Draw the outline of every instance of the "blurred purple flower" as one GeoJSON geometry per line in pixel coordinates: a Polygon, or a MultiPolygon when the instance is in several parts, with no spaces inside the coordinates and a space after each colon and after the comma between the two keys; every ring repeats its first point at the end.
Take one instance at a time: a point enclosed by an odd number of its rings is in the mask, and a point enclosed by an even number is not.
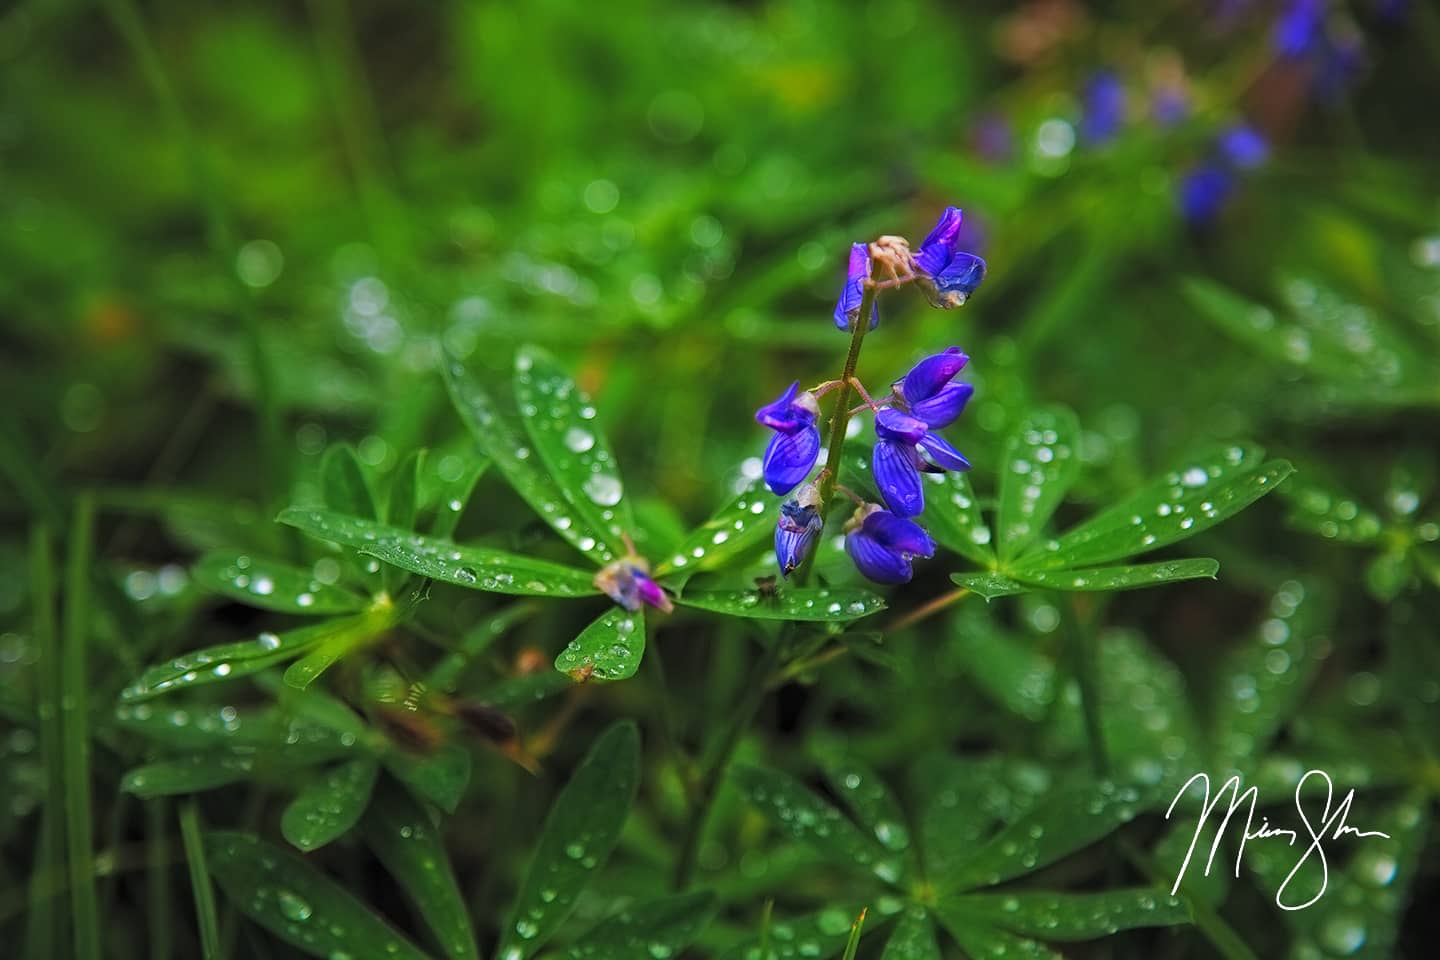
{"type": "Polygon", "coordinates": [[[649,576],[648,564],[640,557],[628,556],[612,562],[600,570],[594,579],[594,585],[627,611],[638,611],[643,603],[669,613],[673,608],[672,602],[662,587],[649,576]]]}
{"type": "Polygon", "coordinates": [[[936,545],[923,528],[911,520],[900,517],[872,503],[859,508],[847,525],[845,547],[860,573],[872,581],[885,584],[907,583],[913,576],[912,561],[914,557],[933,557],[936,545]]]}
{"type": "Polygon", "coordinates": [[[1080,126],[1080,134],[1083,141],[1093,146],[1098,146],[1114,138],[1119,132],[1124,122],[1125,108],[1125,90],[1120,80],[1112,71],[1103,70],[1093,74],[1087,83],[1083,96],[1083,110],[1080,126]]]}

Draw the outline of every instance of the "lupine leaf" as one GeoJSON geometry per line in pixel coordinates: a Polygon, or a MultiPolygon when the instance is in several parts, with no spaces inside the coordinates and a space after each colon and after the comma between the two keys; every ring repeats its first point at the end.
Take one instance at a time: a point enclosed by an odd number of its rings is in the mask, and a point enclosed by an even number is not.
{"type": "Polygon", "coordinates": [[[550,808],[509,920],[503,932],[498,955],[508,958],[530,957],[550,938],[572,911],[575,901],[613,851],[634,800],[640,773],[639,738],[634,724],[621,721],[602,734],[550,808]]]}
{"type": "Polygon", "coordinates": [[[278,937],[306,953],[322,958],[382,956],[396,960],[426,960],[426,955],[369,908],[336,883],[297,856],[252,836],[237,833],[213,832],[206,836],[205,848],[210,871],[235,907],[278,937]]]}
{"type": "Polygon", "coordinates": [[[365,816],[362,828],[367,844],[397,881],[432,932],[444,955],[455,960],[478,960],[479,955],[465,900],[454,875],[440,832],[424,810],[410,795],[393,783],[381,783],[365,816]]]}
{"type": "Polygon", "coordinates": [[[1101,564],[1154,550],[1194,535],[1226,519],[1273,490],[1293,471],[1289,463],[1278,459],[1262,463],[1262,450],[1234,445],[1189,460],[1181,468],[1148,485],[1088,521],[1062,534],[1057,540],[1033,546],[1012,564],[1012,571],[1039,571],[1101,564]]]}
{"type": "Polygon", "coordinates": [[[299,849],[307,852],[325,845],[347,832],[358,822],[370,801],[378,769],[376,759],[366,756],[332,766],[320,779],[306,785],[284,810],[281,821],[281,831],[286,840],[299,849]]]}
{"type": "Polygon", "coordinates": [[[988,601],[995,598],[1026,593],[1031,590],[1026,585],[1000,573],[980,572],[978,573],[957,573],[951,575],[951,581],[982,597],[988,601]]]}
{"type": "Polygon", "coordinates": [[[1012,822],[1036,805],[1052,788],[1051,774],[1043,767],[994,756],[979,760],[936,753],[925,758],[913,769],[916,789],[926,796],[919,823],[920,845],[929,877],[946,878],[959,869],[1002,822],[1012,822]]]}
{"type": "Polygon", "coordinates": [[[1338,491],[1313,482],[1299,483],[1292,482],[1285,487],[1284,494],[1292,507],[1287,519],[1292,527],[1344,543],[1367,544],[1377,542],[1383,530],[1383,521],[1375,512],[1358,504],[1356,500],[1338,491]]]}
{"type": "Polygon", "coordinates": [[[714,896],[707,891],[679,895],[638,903],[602,921],[581,936],[568,953],[569,960],[609,960],[625,957],[662,959],[679,955],[709,923],[714,911],[714,896]]]}
{"type": "Polygon", "coordinates": [[[616,558],[603,533],[606,527],[589,524],[582,516],[575,516],[567,506],[568,501],[557,483],[540,466],[537,458],[522,438],[500,413],[489,394],[459,360],[448,356],[443,364],[447,384],[453,403],[481,450],[501,471],[515,490],[557,533],[598,564],[605,564],[616,558]]]}
{"type": "Polygon", "coordinates": [[[948,471],[943,473],[926,475],[931,484],[926,490],[926,506],[922,523],[935,540],[945,547],[958,553],[982,567],[991,568],[996,564],[992,533],[981,512],[978,502],[966,473],[948,471]]]}
{"type": "Polygon", "coordinates": [[[759,937],[749,938],[721,954],[721,960],[775,960],[822,960],[837,956],[845,949],[855,919],[866,907],[861,904],[831,905],[803,917],[774,922],[768,930],[769,957],[761,953],[759,937]]]}
{"type": "Polygon", "coordinates": [[[255,607],[287,613],[313,615],[353,612],[362,609],[367,602],[364,598],[344,588],[318,582],[310,571],[269,560],[232,552],[212,552],[203,556],[191,569],[191,576],[199,586],[255,607]]]}
{"type": "Polygon", "coordinates": [[[627,679],[637,672],[645,650],[645,619],[642,612],[632,612],[613,606],[589,625],[556,656],[555,669],[578,680],[590,679],[611,680],[627,679]]]}
{"type": "Polygon", "coordinates": [[[255,639],[206,648],[186,654],[167,663],[151,667],[121,693],[122,700],[138,701],[183,688],[228,680],[254,673],[293,659],[311,650],[328,638],[352,629],[365,618],[361,616],[334,620],[281,634],[262,632],[255,639]]]}
{"type": "MultiPolygon", "coordinates": [[[[483,459],[476,462],[465,462],[458,479],[452,482],[438,481],[439,490],[430,495],[436,503],[433,520],[429,532],[432,537],[443,539],[451,539],[460,518],[473,493],[476,484],[489,465],[489,461],[483,459]]],[[[426,501],[425,497],[417,493],[417,511],[426,501]]]]}
{"type": "Polygon", "coordinates": [[[1102,592],[1146,587],[1164,583],[1201,578],[1214,578],[1219,568],[1218,562],[1208,557],[1134,565],[1056,570],[1017,571],[1012,574],[1016,579],[1028,585],[1062,591],[1102,592]]]}
{"type": "Polygon", "coordinates": [[[991,699],[1018,715],[1037,723],[1048,715],[1055,697],[1056,675],[1054,662],[1038,652],[1024,638],[1002,630],[984,608],[972,607],[953,619],[950,642],[968,668],[970,677],[991,699]]]}
{"type": "Polygon", "coordinates": [[[869,872],[887,883],[899,882],[903,872],[901,861],[870,836],[862,832],[833,805],[787,774],[771,769],[743,765],[735,767],[731,775],[741,792],[754,804],[769,816],[773,823],[791,838],[803,841],[824,856],[840,864],[848,864],[869,872]]]}
{"type": "Polygon", "coordinates": [[[289,719],[277,708],[246,710],[215,704],[192,704],[160,710],[149,702],[123,702],[115,710],[116,725],[125,732],[168,747],[186,749],[232,749],[236,747],[274,747],[284,743],[291,725],[289,719]]]}
{"type": "Polygon", "coordinates": [[[893,852],[903,852],[910,847],[910,836],[905,815],[893,793],[875,771],[853,757],[847,757],[824,764],[826,776],[833,790],[853,813],[860,824],[868,828],[882,845],[893,852]]]}
{"type": "Polygon", "coordinates": [[[1002,464],[996,520],[999,556],[1002,562],[1015,556],[1041,533],[1073,481],[1079,465],[1078,448],[1079,427],[1073,412],[1065,408],[1056,407],[1034,411],[1022,420],[1007,442],[1002,464]]]}
{"type": "Polygon", "coordinates": [[[121,790],[143,798],[199,792],[231,784],[246,779],[254,771],[254,756],[244,755],[208,753],[188,757],[169,759],[144,765],[126,772],[121,782],[121,790]]]}
{"type": "Polygon", "coordinates": [[[470,752],[459,744],[451,743],[442,746],[431,755],[419,756],[394,749],[385,755],[384,764],[391,774],[404,783],[418,796],[435,804],[448,813],[455,813],[468,786],[471,774],[472,760],[470,752]]]}
{"type": "Polygon", "coordinates": [[[914,906],[904,913],[890,936],[880,960],[942,960],[934,924],[926,910],[914,906]]]}
{"type": "Polygon", "coordinates": [[[354,449],[347,444],[336,444],[327,449],[321,462],[321,481],[324,501],[328,509],[335,512],[374,520],[379,515],[373,493],[355,454],[354,449]]]}
{"type": "Polygon", "coordinates": [[[1131,928],[1175,925],[1191,920],[1188,908],[1181,900],[1154,889],[1138,888],[1086,894],[1016,891],[1012,893],[970,894],[955,898],[952,905],[961,911],[985,917],[989,923],[1023,935],[1061,941],[1095,939],[1131,928]]]}
{"type": "Polygon", "coordinates": [[[1105,836],[1137,815],[1140,796],[1134,789],[1103,781],[1098,783],[1050,791],[1041,802],[1009,823],[940,882],[946,889],[961,890],[996,884],[1037,870],[1105,836]]]}
{"type": "Polygon", "coordinates": [[[602,531],[602,537],[618,555],[625,553],[622,536],[635,528],[630,506],[623,498],[624,489],[613,453],[596,423],[596,409],[554,357],[534,345],[521,346],[515,360],[514,391],[523,424],[541,459],[573,510],[593,528],[602,531]]]}
{"type": "Polygon", "coordinates": [[[420,502],[420,486],[425,450],[416,450],[407,455],[396,469],[390,481],[385,519],[388,525],[402,529],[413,529],[420,502]]]}
{"type": "Polygon", "coordinates": [[[680,605],[753,619],[828,622],[852,621],[883,610],[886,605],[883,598],[865,589],[840,587],[810,588],[779,586],[774,596],[763,596],[759,590],[723,590],[686,592],[674,601],[680,605]]]}
{"type": "Polygon", "coordinates": [[[520,556],[484,547],[458,545],[449,541],[427,537],[355,517],[302,508],[286,508],[277,519],[314,536],[357,548],[361,553],[424,576],[477,590],[518,595],[583,596],[597,593],[591,573],[542,560],[520,556]]]}
{"type": "Polygon", "coordinates": [[[1065,960],[1064,956],[1041,943],[986,924],[984,920],[950,903],[935,905],[934,914],[945,928],[964,950],[966,956],[976,958],[1001,957],[1011,960],[1065,960]]]}
{"type": "Polygon", "coordinates": [[[780,499],[769,492],[761,480],[756,479],[724,506],[709,520],[687,537],[671,556],[656,567],[656,577],[676,572],[716,570],[764,542],[773,535],[780,499]]]}

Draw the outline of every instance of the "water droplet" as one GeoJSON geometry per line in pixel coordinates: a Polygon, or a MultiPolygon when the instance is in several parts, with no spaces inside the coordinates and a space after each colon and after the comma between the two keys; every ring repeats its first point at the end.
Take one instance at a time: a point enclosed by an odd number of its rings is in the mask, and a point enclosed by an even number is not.
{"type": "Polygon", "coordinates": [[[619,503],[623,494],[623,488],[618,478],[611,474],[597,473],[589,477],[583,484],[583,488],[587,496],[598,505],[607,506],[613,506],[619,503]]]}
{"type": "Polygon", "coordinates": [[[264,576],[260,576],[254,579],[251,589],[255,594],[262,595],[268,595],[272,593],[274,589],[274,582],[269,578],[264,576]]]}
{"type": "Polygon", "coordinates": [[[304,922],[312,916],[313,910],[309,903],[299,896],[289,891],[280,891],[277,896],[277,900],[281,913],[286,919],[296,922],[304,922]]]}
{"type": "Polygon", "coordinates": [[[463,583],[475,583],[479,579],[476,573],[472,568],[466,567],[460,567],[455,570],[453,576],[456,581],[463,583]]]}
{"type": "Polygon", "coordinates": [[[593,434],[586,430],[577,426],[572,426],[566,432],[563,439],[564,445],[571,451],[575,453],[583,453],[592,449],[596,442],[593,434]]]}

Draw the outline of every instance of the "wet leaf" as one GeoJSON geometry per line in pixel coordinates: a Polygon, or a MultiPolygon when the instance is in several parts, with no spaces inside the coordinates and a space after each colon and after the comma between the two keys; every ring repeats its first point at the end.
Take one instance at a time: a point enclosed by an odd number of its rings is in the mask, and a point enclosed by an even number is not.
{"type": "Polygon", "coordinates": [[[559,653],[555,661],[555,669],[576,679],[621,680],[633,676],[638,670],[645,648],[645,619],[642,612],[629,612],[617,606],[607,610],[587,627],[559,653]]]}
{"type": "Polygon", "coordinates": [[[715,910],[714,896],[708,892],[697,892],[637,903],[606,919],[582,935],[568,953],[569,960],[607,960],[632,957],[659,960],[678,956],[710,922],[715,910]]]}
{"type": "Polygon", "coordinates": [[[1383,521],[1377,513],[1358,504],[1356,500],[1337,490],[1312,481],[1299,483],[1293,481],[1284,487],[1284,496],[1291,506],[1287,519],[1292,527],[1343,543],[1368,544],[1378,541],[1383,531],[1383,521]]]}
{"type": "Polygon", "coordinates": [[[674,599],[680,605],[753,619],[825,622],[849,622],[885,609],[886,604],[880,596],[864,589],[839,587],[825,588],[792,587],[780,585],[773,596],[765,596],[758,590],[734,590],[690,591],[674,599]]]}
{"type": "Polygon", "coordinates": [[[996,703],[1033,722],[1039,722],[1048,715],[1055,697],[1056,680],[1054,663],[1036,650],[1026,638],[1001,630],[985,609],[972,607],[953,619],[950,642],[968,668],[970,679],[996,703]]]}
{"type": "Polygon", "coordinates": [[[327,449],[321,462],[321,479],[324,503],[333,512],[371,519],[379,516],[373,493],[356,456],[354,449],[347,444],[336,444],[327,449]]]}
{"type": "Polygon", "coordinates": [[[463,797],[470,781],[472,760],[470,752],[458,743],[444,744],[431,755],[418,755],[393,749],[384,756],[384,764],[387,770],[410,788],[415,795],[435,804],[448,813],[454,813],[463,797]]]}
{"type": "Polygon", "coordinates": [[[284,810],[281,821],[281,831],[286,840],[299,849],[307,852],[325,845],[347,832],[357,823],[369,803],[378,769],[377,761],[371,757],[362,757],[330,767],[320,779],[305,786],[284,810]]]}
{"type": "Polygon", "coordinates": [[[509,959],[530,957],[552,936],[573,909],[575,901],[613,851],[634,800],[640,773],[639,738],[634,724],[621,721],[602,734],[551,806],[502,937],[498,955],[509,959]]]}
{"type": "Polygon", "coordinates": [[[773,535],[780,499],[769,492],[760,479],[751,481],[743,491],[718,511],[713,517],[687,537],[671,556],[656,566],[656,577],[673,572],[709,571],[721,568],[730,561],[767,542],[773,535]]]}
{"type": "Polygon", "coordinates": [[[478,960],[479,955],[465,900],[450,864],[442,834],[423,808],[404,790],[392,783],[382,783],[377,789],[362,826],[365,841],[406,893],[408,899],[430,929],[444,956],[457,960],[478,960]]]}
{"type": "Polygon", "coordinates": [[[762,954],[760,937],[749,938],[720,955],[722,960],[807,960],[814,958],[822,960],[840,955],[847,945],[854,921],[866,907],[858,904],[831,904],[818,911],[801,917],[772,922],[765,940],[771,955],[762,954]]]}
{"type": "Polygon", "coordinates": [[[365,607],[366,599],[346,589],[317,581],[311,571],[262,558],[231,552],[212,552],[202,557],[190,571],[197,585],[255,607],[293,614],[311,615],[355,612],[365,607]]]}
{"type": "Polygon", "coordinates": [[[426,451],[416,450],[407,455],[396,469],[390,481],[385,518],[386,524],[401,529],[413,529],[420,503],[420,485],[426,451]]]}
{"type": "Polygon", "coordinates": [[[1166,583],[1201,578],[1215,578],[1219,568],[1218,562],[1208,557],[1137,565],[1054,570],[1014,572],[1015,578],[1031,586],[1062,591],[1100,592],[1140,588],[1166,583]]]}
{"type": "Polygon", "coordinates": [[[882,846],[898,854],[910,848],[910,836],[905,815],[897,799],[875,771],[855,758],[849,757],[824,764],[826,777],[833,790],[861,824],[869,829],[882,846]]]}
{"type": "Polygon", "coordinates": [[[951,581],[987,600],[1029,592],[1030,588],[1007,576],[998,573],[983,572],[979,573],[957,573],[951,575],[951,581]]]}
{"type": "Polygon", "coordinates": [[[934,924],[926,910],[919,908],[912,908],[904,913],[891,934],[880,960],[943,960],[938,942],[934,924]]]}
{"type": "Polygon", "coordinates": [[[913,769],[914,788],[925,796],[919,823],[922,849],[928,875],[933,878],[947,878],[967,861],[1000,824],[1016,820],[1049,793],[1053,785],[1052,775],[1043,767],[995,756],[977,759],[935,753],[924,758],[913,769]]]}
{"type": "Polygon", "coordinates": [[[921,522],[934,539],[944,547],[960,554],[981,567],[992,568],[996,561],[990,528],[982,515],[979,504],[966,473],[948,471],[940,474],[926,474],[932,486],[926,490],[926,508],[921,522]]]}
{"type": "Polygon", "coordinates": [[[1017,891],[1012,893],[972,894],[954,898],[948,905],[965,913],[983,917],[991,924],[1020,934],[1061,941],[1096,939],[1124,930],[1140,927],[1168,926],[1191,921],[1189,909],[1182,901],[1155,889],[1139,888],[1084,894],[1017,891]]]}
{"type": "Polygon", "coordinates": [[[1034,411],[1023,419],[1007,442],[1001,468],[999,496],[996,517],[999,556],[1002,562],[1015,556],[1041,533],[1072,483],[1079,467],[1078,450],[1079,427],[1074,413],[1065,408],[1057,407],[1034,411]]]}
{"type": "Polygon", "coordinates": [[[128,771],[121,780],[121,790],[143,798],[200,792],[245,780],[254,771],[254,756],[209,753],[189,757],[169,759],[148,764],[128,771]]]}
{"type": "Polygon", "coordinates": [[[355,547],[363,554],[426,577],[477,590],[517,595],[582,596],[596,594],[592,573],[538,559],[525,557],[483,547],[461,546],[445,540],[426,537],[356,517],[300,508],[288,508],[280,513],[278,520],[314,536],[355,547]]]}
{"type": "Polygon", "coordinates": [[[979,958],[1002,957],[1008,960],[1065,960],[1064,956],[1041,943],[986,924],[981,918],[949,904],[938,904],[934,909],[935,916],[965,951],[966,956],[979,958]]]}
{"type": "Polygon", "coordinates": [[[205,836],[205,847],[210,871],[234,906],[280,939],[313,956],[324,958],[382,956],[399,960],[426,960],[426,955],[368,907],[305,861],[281,848],[248,835],[216,831],[205,836]]]}

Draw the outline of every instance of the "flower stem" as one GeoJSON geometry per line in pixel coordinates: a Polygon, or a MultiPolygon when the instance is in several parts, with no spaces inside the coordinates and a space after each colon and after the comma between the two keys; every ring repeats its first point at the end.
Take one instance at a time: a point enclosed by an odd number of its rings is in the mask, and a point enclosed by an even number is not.
{"type": "Polygon", "coordinates": [[[867,282],[852,332],[849,349],[841,376],[830,422],[827,459],[819,488],[821,517],[827,516],[839,477],[840,466],[846,432],[851,413],[849,404],[850,394],[863,340],[869,328],[869,320],[873,310],[877,293],[876,285],[867,282]]]}

